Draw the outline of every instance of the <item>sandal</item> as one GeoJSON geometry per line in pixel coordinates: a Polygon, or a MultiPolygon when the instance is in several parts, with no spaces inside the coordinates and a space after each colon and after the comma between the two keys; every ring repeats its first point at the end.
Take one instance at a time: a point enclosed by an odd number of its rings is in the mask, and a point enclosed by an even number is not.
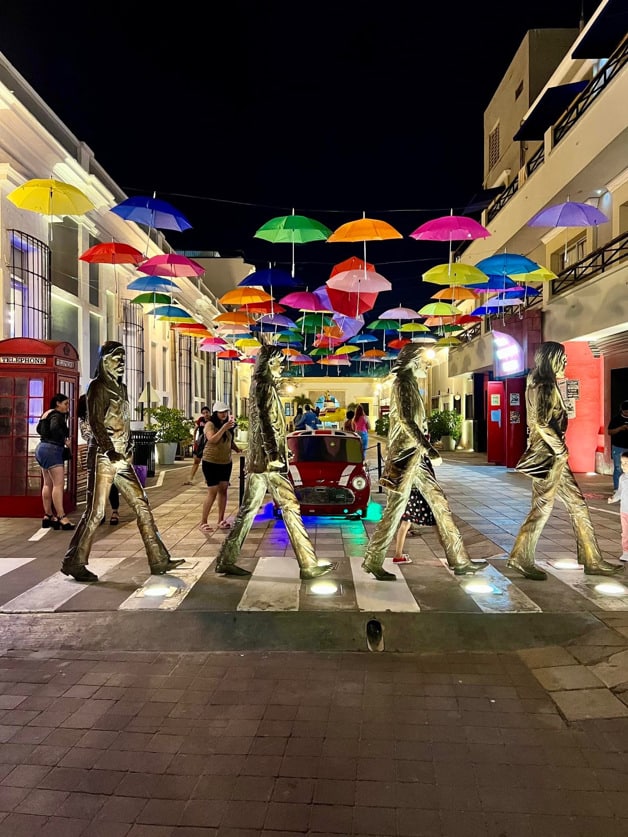
{"type": "Polygon", "coordinates": [[[231,525],[228,521],[224,520],[223,520],[218,523],[218,528],[221,529],[231,529],[231,525]]]}
{"type": "Polygon", "coordinates": [[[119,515],[117,510],[113,510],[111,514],[110,523],[111,527],[112,526],[118,525],[119,521],[119,515]]]}
{"type": "Polygon", "coordinates": [[[204,523],[198,525],[199,530],[205,532],[209,531],[213,531],[214,526],[213,528],[210,524],[206,523],[202,524],[204,523]]]}

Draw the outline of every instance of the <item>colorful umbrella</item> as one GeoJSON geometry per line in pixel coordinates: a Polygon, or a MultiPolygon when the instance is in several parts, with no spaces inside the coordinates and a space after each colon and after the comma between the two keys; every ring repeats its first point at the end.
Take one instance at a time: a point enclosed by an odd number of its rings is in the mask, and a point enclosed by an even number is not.
{"type": "Polygon", "coordinates": [[[238,287],[221,296],[218,301],[224,305],[247,305],[247,303],[254,303],[270,301],[272,297],[264,291],[254,287],[238,287]]]}
{"type": "Polygon", "coordinates": [[[400,332],[425,332],[429,331],[429,330],[426,324],[414,322],[409,322],[407,323],[403,323],[399,329],[400,332]]]}
{"type": "Polygon", "coordinates": [[[239,286],[283,287],[296,287],[299,285],[295,280],[288,272],[275,268],[267,268],[265,269],[257,270],[251,273],[238,283],[239,286]]]}
{"type": "Polygon", "coordinates": [[[295,273],[295,245],[326,240],[332,231],[321,223],[305,216],[296,215],[293,207],[291,215],[272,218],[257,230],[254,237],[274,243],[290,243],[292,247],[292,278],[295,273]]]}
{"type": "Polygon", "coordinates": [[[490,236],[490,231],[473,219],[465,216],[457,216],[452,214],[439,217],[426,222],[409,234],[414,239],[446,242],[478,239],[490,236]]]}
{"type": "Polygon", "coordinates": [[[545,208],[532,217],[528,222],[528,226],[553,227],[584,227],[595,226],[608,222],[609,218],[598,209],[590,204],[574,202],[569,201],[545,208]]]}
{"type": "Polygon", "coordinates": [[[190,277],[199,276],[205,273],[205,268],[197,262],[185,256],[176,254],[165,254],[151,257],[138,266],[138,270],[145,274],[174,277],[190,277]]]}
{"type": "Polygon", "coordinates": [[[275,328],[275,331],[278,327],[287,328],[296,328],[297,327],[295,322],[287,316],[279,314],[266,314],[259,318],[256,324],[262,328],[270,326],[275,328]]]}
{"type": "Polygon", "coordinates": [[[90,263],[117,264],[132,264],[136,266],[145,258],[140,251],[133,247],[124,243],[116,242],[107,242],[99,243],[86,250],[79,258],[84,261],[90,263]]]}
{"type": "Polygon", "coordinates": [[[254,322],[254,317],[247,312],[239,311],[232,312],[225,312],[215,316],[214,318],[214,322],[228,324],[234,324],[249,325],[254,322]]]}
{"type": "Polygon", "coordinates": [[[6,197],[18,208],[44,215],[81,215],[95,208],[91,200],[79,189],[73,185],[50,178],[51,179],[34,179],[30,180],[8,193],[6,197]]]}
{"type": "Polygon", "coordinates": [[[332,278],[340,273],[343,273],[349,271],[358,270],[375,271],[375,266],[360,259],[358,257],[352,256],[334,266],[330,274],[330,278],[332,278]]]}
{"type": "Polygon", "coordinates": [[[314,288],[313,294],[317,295],[325,307],[325,311],[331,313],[334,311],[334,307],[331,302],[328,292],[328,288],[324,285],[314,288]]]}
{"type": "Polygon", "coordinates": [[[455,306],[451,304],[443,302],[436,302],[427,304],[420,309],[418,313],[423,316],[451,316],[465,313],[455,306]]]}
{"type": "Polygon", "coordinates": [[[447,337],[443,337],[437,340],[435,345],[438,346],[449,347],[462,345],[462,341],[458,338],[453,336],[449,336],[447,337]]]}
{"type": "Polygon", "coordinates": [[[455,285],[470,285],[475,282],[483,282],[487,280],[486,275],[475,266],[458,263],[450,263],[438,265],[430,269],[422,275],[423,281],[435,284],[452,286],[455,285]]]}
{"type": "Polygon", "coordinates": [[[418,312],[410,308],[399,306],[395,308],[388,309],[380,314],[380,319],[387,319],[387,318],[399,320],[410,320],[415,317],[419,316],[418,312]]]}
{"type": "Polygon", "coordinates": [[[352,317],[336,311],[332,316],[333,323],[341,329],[343,339],[347,340],[360,332],[360,331],[364,326],[364,318],[360,315],[357,317],[352,317]]]}
{"type": "Polygon", "coordinates": [[[239,352],[233,349],[228,350],[220,351],[216,354],[217,359],[228,360],[232,361],[241,359],[239,352]]]}
{"type": "Polygon", "coordinates": [[[329,287],[328,292],[329,298],[334,310],[339,313],[351,317],[356,317],[374,308],[378,296],[378,292],[371,293],[363,290],[355,292],[350,292],[339,290],[333,287],[329,287]]]}
{"type": "Polygon", "coordinates": [[[330,234],[327,240],[330,242],[351,242],[398,239],[403,238],[402,234],[386,222],[380,220],[368,218],[364,215],[362,218],[343,224],[330,234]]]}
{"type": "Polygon", "coordinates": [[[345,345],[340,346],[335,350],[334,355],[347,355],[356,352],[360,352],[360,347],[355,345],[349,345],[345,344],[345,345]]]}
{"type": "Polygon", "coordinates": [[[193,320],[193,317],[186,311],[182,308],[178,306],[168,304],[158,306],[147,313],[163,320],[170,320],[174,322],[181,322],[187,320],[193,320]]]}
{"type": "Polygon", "coordinates": [[[312,312],[329,312],[330,309],[327,306],[316,293],[307,291],[295,291],[280,299],[281,304],[303,311],[312,312]]]}
{"type": "Polygon", "coordinates": [[[131,281],[127,286],[128,290],[152,292],[170,292],[170,289],[180,290],[175,282],[165,277],[151,276],[143,276],[131,281]]]}
{"type": "Polygon", "coordinates": [[[479,261],[475,266],[486,274],[509,275],[531,272],[541,266],[523,255],[514,253],[500,252],[479,261]]]}
{"type": "Polygon", "coordinates": [[[192,226],[182,214],[170,204],[156,198],[154,194],[153,197],[143,196],[130,197],[111,209],[113,213],[126,220],[142,224],[150,228],[167,229],[182,232],[192,226]]]}
{"type": "Polygon", "coordinates": [[[468,287],[462,286],[452,286],[454,287],[444,288],[429,297],[432,299],[443,300],[449,300],[455,303],[465,300],[472,300],[477,298],[477,294],[468,287]]]}
{"type": "Polygon", "coordinates": [[[161,304],[170,304],[172,300],[170,294],[160,293],[155,293],[145,292],[130,300],[131,303],[136,304],[152,304],[156,305],[161,304]]]}

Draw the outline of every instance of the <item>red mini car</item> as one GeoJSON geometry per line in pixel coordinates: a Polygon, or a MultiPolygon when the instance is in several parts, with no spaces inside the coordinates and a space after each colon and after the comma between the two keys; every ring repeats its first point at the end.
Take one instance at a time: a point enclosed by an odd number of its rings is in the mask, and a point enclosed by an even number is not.
{"type": "Polygon", "coordinates": [[[363,460],[361,440],[357,433],[334,429],[299,430],[288,434],[287,441],[291,455],[289,473],[303,515],[335,515],[356,519],[366,516],[371,490],[370,477],[363,460]]]}

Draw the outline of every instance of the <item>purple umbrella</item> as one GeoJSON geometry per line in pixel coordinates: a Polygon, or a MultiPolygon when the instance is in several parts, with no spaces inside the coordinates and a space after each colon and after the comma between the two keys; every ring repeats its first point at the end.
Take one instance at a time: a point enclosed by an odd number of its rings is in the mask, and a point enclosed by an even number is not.
{"type": "Polygon", "coordinates": [[[595,226],[610,221],[600,210],[590,204],[566,201],[567,202],[548,207],[535,215],[528,222],[528,226],[553,227],[582,227],[595,226]]]}

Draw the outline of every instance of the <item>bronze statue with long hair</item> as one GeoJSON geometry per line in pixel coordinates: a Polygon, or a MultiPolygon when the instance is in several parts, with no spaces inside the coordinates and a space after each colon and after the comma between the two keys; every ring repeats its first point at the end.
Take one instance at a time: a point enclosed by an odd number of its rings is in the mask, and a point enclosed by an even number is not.
{"type": "Polygon", "coordinates": [[[591,575],[611,575],[623,570],[622,566],[609,563],[603,559],[596,539],[587,504],[568,464],[568,450],[564,439],[568,424],[567,412],[557,382],[557,377],[564,377],[567,358],[564,346],[559,342],[549,341],[540,344],[535,354],[534,365],[527,378],[526,397],[528,440],[527,448],[517,464],[516,470],[533,478],[531,509],[516,538],[507,566],[517,571],[527,578],[535,580],[546,580],[547,574],[535,565],[535,551],[542,531],[551,514],[557,496],[563,501],[569,513],[576,541],[578,562],[584,566],[584,573],[591,575]]]}
{"type": "Polygon", "coordinates": [[[268,344],[262,346],[256,357],[249,396],[249,435],[246,462],[246,479],[243,499],[232,528],[220,548],[215,569],[217,573],[234,576],[249,576],[250,572],[236,564],[237,557],[265,495],[268,490],[280,510],[298,562],[302,579],[312,579],[335,569],[336,564],[317,561],[314,549],[302,520],[300,506],[288,476],[289,457],[283,408],[277,387],[281,378],[285,356],[280,347],[268,344]]]}
{"type": "Polygon", "coordinates": [[[417,376],[422,362],[423,347],[419,344],[410,344],[403,347],[391,369],[396,376],[392,389],[389,417],[388,449],[380,484],[387,489],[386,505],[368,545],[362,567],[367,573],[372,573],[378,581],[396,581],[396,575],[383,569],[387,549],[395,535],[406,507],[413,485],[417,487],[432,510],[440,539],[449,566],[457,576],[474,573],[486,566],[486,562],[470,560],[446,498],[434,475],[425,463],[425,455],[433,462],[440,463],[440,454],[431,445],[426,435],[427,429],[425,408],[419,389],[417,376]]]}

